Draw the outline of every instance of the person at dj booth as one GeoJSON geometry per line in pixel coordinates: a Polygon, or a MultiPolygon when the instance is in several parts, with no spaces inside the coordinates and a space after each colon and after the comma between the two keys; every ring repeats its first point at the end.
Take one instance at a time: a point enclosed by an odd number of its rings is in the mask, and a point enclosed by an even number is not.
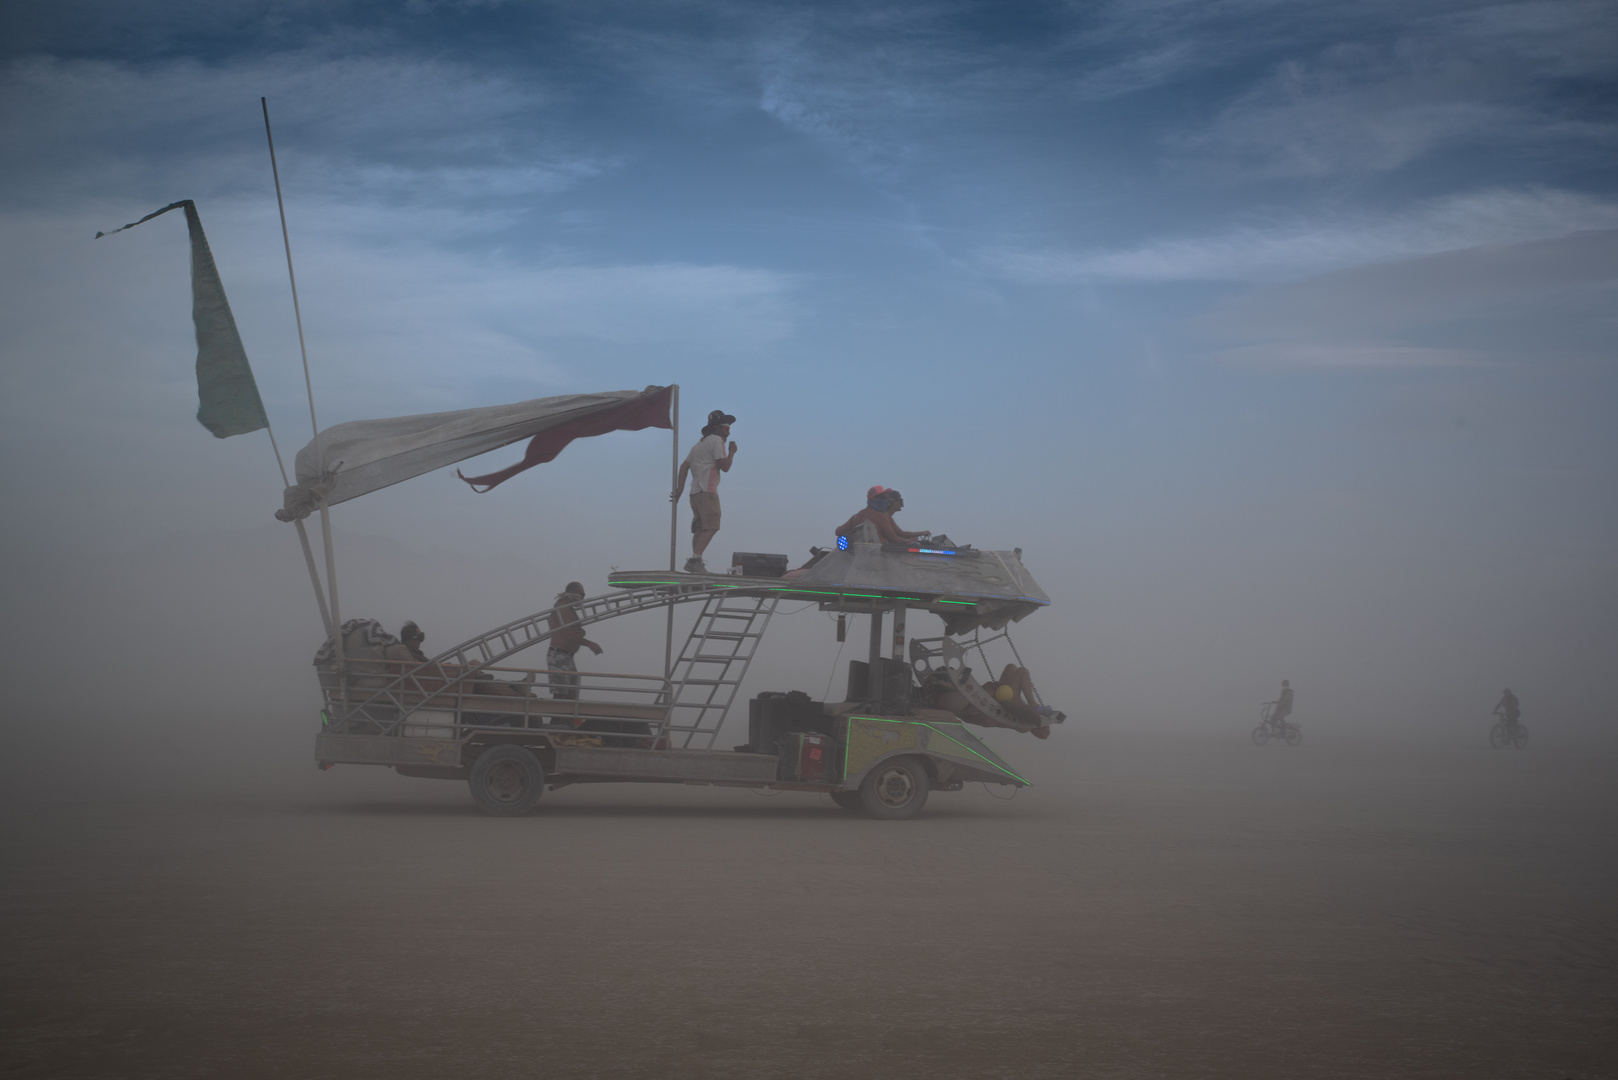
{"type": "Polygon", "coordinates": [[[872,523],[884,543],[906,543],[932,535],[930,530],[905,531],[899,528],[893,519],[893,515],[904,507],[902,495],[896,490],[877,485],[868,490],[866,507],[855,514],[836,529],[835,534],[840,538],[850,535],[860,523],[868,521],[872,523]]]}

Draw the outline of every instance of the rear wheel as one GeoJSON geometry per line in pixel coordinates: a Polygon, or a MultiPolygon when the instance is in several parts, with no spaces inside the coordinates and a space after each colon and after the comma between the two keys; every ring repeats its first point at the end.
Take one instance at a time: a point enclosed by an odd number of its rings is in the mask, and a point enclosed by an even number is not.
{"type": "Polygon", "coordinates": [[[1254,744],[1264,746],[1269,741],[1270,735],[1269,727],[1267,723],[1262,723],[1253,730],[1251,737],[1254,744]]]}
{"type": "Polygon", "coordinates": [[[926,802],[929,790],[929,783],[925,768],[916,759],[901,757],[884,762],[869,773],[861,784],[858,792],[861,806],[871,817],[888,820],[900,820],[912,817],[922,809],[926,802]]]}
{"type": "Polygon", "coordinates": [[[1295,746],[1301,744],[1301,728],[1296,724],[1288,723],[1286,727],[1285,740],[1288,745],[1295,746]]]}
{"type": "Polygon", "coordinates": [[[500,744],[484,750],[474,762],[468,781],[473,800],[482,811],[493,816],[522,816],[532,808],[544,790],[545,776],[542,764],[528,749],[510,744],[500,744]]]}
{"type": "Polygon", "coordinates": [[[1528,739],[1528,732],[1525,725],[1517,724],[1512,734],[1512,745],[1517,749],[1521,750],[1526,747],[1528,739]]]}
{"type": "Polygon", "coordinates": [[[855,811],[861,810],[863,805],[859,791],[834,791],[829,793],[831,798],[836,805],[844,810],[855,811]]]}
{"type": "Polygon", "coordinates": [[[1503,722],[1498,721],[1490,728],[1490,746],[1497,749],[1504,748],[1509,740],[1510,733],[1503,722]]]}

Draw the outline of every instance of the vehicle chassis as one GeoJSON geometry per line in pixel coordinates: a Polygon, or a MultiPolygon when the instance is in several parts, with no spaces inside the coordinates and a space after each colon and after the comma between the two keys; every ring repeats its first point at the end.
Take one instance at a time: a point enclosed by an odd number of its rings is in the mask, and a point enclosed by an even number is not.
{"type": "MultiPolygon", "coordinates": [[[[797,778],[780,753],[712,749],[724,709],[711,729],[682,727],[671,719],[683,687],[672,677],[506,667],[480,660],[528,649],[549,637],[547,611],[474,640],[499,642],[502,648],[480,653],[468,643],[424,663],[350,658],[342,675],[328,668],[319,674],[324,700],[315,758],[323,770],[340,763],[387,766],[404,776],[467,780],[477,805],[493,815],[524,814],[543,791],[581,783],[671,783],[828,793],[839,806],[881,817],[908,817],[922,808],[929,790],[956,791],[972,780],[1021,787],[1029,784],[954,715],[940,710],[904,709],[902,713],[865,702],[824,703],[814,730],[829,737],[831,752],[818,779],[797,778]],[[708,747],[691,746],[693,730],[708,735],[708,747]],[[479,775],[505,768],[505,778],[479,775]]],[[[728,579],[720,583],[691,578],[661,589],[657,607],[739,591],[751,596],[789,591],[782,582],[728,579]]],[[[895,611],[895,640],[903,641],[903,602],[867,594],[860,597],[819,597],[823,607],[872,615],[872,658],[878,654],[883,611],[895,611]]],[[[910,642],[911,663],[921,672],[943,655],[921,641],[910,642]]],[[[652,605],[624,603],[594,611],[585,601],[586,623],[652,605]]],[[[950,663],[959,668],[959,648],[952,647],[950,663]]]]}

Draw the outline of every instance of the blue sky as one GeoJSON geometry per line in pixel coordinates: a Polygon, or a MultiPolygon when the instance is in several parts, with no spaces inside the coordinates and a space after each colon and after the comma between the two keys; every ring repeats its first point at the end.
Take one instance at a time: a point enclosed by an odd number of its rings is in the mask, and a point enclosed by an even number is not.
{"type": "MultiPolygon", "coordinates": [[[[215,444],[195,423],[184,233],[172,216],[98,242],[90,237],[181,197],[196,199],[285,449],[309,437],[258,97],[272,106],[322,422],[675,381],[684,387],[687,417],[720,406],[740,416],[720,550],[806,551],[854,508],[871,482],[904,488],[908,520],[987,547],[1019,547],[1058,606],[1022,635],[1080,713],[1197,717],[1247,709],[1287,674],[1337,718],[1473,722],[1505,684],[1567,726],[1611,729],[1615,696],[1615,287],[1618,265],[1618,16],[1603,4],[1153,2],[1104,4],[65,3],[7,8],[0,38],[0,228],[9,545],[19,554],[74,542],[150,543],[174,532],[269,529],[279,480],[257,435],[215,444]]],[[[507,552],[584,577],[664,558],[666,444],[649,433],[598,441],[481,498],[436,475],[354,505],[339,526],[466,554],[507,552]]]]}

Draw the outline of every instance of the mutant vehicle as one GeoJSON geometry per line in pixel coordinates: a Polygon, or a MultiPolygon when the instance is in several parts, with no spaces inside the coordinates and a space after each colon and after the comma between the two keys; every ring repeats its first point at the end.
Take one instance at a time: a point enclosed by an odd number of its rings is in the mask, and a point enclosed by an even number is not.
{"type": "Polygon", "coordinates": [[[971,780],[1020,788],[1029,783],[972,731],[973,726],[1005,727],[1045,736],[1062,717],[1040,703],[1010,703],[986,671],[976,678],[967,657],[985,638],[1050,603],[1023,566],[1020,551],[980,551],[943,542],[883,544],[867,521],[812,564],[788,572],[785,556],[737,556],[733,575],[674,573],[678,506],[671,502],[669,571],[613,572],[607,592],[514,620],[431,658],[389,635],[375,620],[341,618],[331,515],[339,504],[527,439],[524,458],[504,470],[460,479],[482,494],[527,469],[552,461],[575,439],[660,427],[672,431],[671,480],[679,474],[679,386],[568,395],[444,412],[319,425],[272,140],[270,147],[313,433],[289,478],[193,201],[174,202],[125,228],[183,209],[190,237],[193,307],[198,346],[199,421],[218,439],[265,429],[285,485],[277,518],[294,526],[325,631],[315,663],[323,707],[314,749],[318,765],[380,765],[409,776],[466,781],[478,806],[495,816],[525,814],[545,791],[581,783],[629,782],[728,785],[825,792],[837,805],[884,818],[907,818],[921,810],[933,790],[955,791],[971,780]],[[820,702],[792,690],[763,693],[749,702],[748,742],[729,750],[715,746],[763,634],[782,600],[808,600],[838,614],[840,633],[849,614],[870,619],[870,651],[865,661],[850,661],[843,698],[820,702]],[[563,630],[648,611],[666,612],[664,663],[661,674],[579,673],[510,663],[563,630]],[[939,637],[907,638],[907,612],[941,615],[945,632],[939,637]],[[676,656],[674,611],[691,604],[697,613],[676,656]],[[306,522],[317,514],[324,558],[318,561],[306,522]]]}
{"type": "MultiPolygon", "coordinates": [[[[995,697],[985,646],[1008,638],[1007,627],[1051,603],[1022,562],[1021,551],[979,550],[946,542],[882,543],[871,523],[864,522],[806,567],[787,572],[785,556],[736,553],[729,574],[615,570],[603,592],[516,619],[432,656],[414,654],[372,619],[339,622],[308,558],[329,635],[314,660],[323,706],[314,752],[318,765],[383,765],[405,776],[463,781],[485,813],[507,816],[528,813],[544,792],[576,784],[624,782],[736,786],[825,793],[840,807],[888,820],[912,817],[935,791],[957,791],[970,782],[1025,788],[1029,781],[974,732],[995,726],[1044,736],[1066,717],[1040,703],[1037,713],[995,697]],[[836,614],[841,637],[849,615],[868,619],[870,648],[864,660],[849,660],[842,697],[822,702],[791,688],[760,693],[748,701],[747,742],[728,748],[717,745],[763,635],[782,601],[807,601],[836,614]],[[649,612],[666,612],[665,670],[654,674],[554,670],[522,661],[548,644],[558,631],[649,612]],[[942,635],[909,637],[906,619],[922,611],[941,617],[942,635]],[[676,652],[673,611],[684,604],[696,612],[676,652]]],[[[567,397],[488,409],[335,425],[297,454],[298,483],[287,488],[280,517],[293,522],[344,500],[526,436],[550,445],[631,425],[677,428],[677,386],[567,397]],[[674,420],[646,420],[650,410],[674,408],[674,420]]]]}
{"type": "Polygon", "coordinates": [[[371,619],[344,623],[345,670],[339,673],[331,641],[315,657],[324,706],[315,752],[319,764],[385,765],[406,776],[465,781],[482,811],[501,816],[526,814],[545,791],[582,783],[636,782],[734,786],[826,793],[837,806],[878,818],[903,819],[920,812],[932,791],[959,791],[968,781],[1022,788],[1029,781],[974,733],[974,726],[1033,731],[1066,718],[1048,710],[1035,723],[1014,715],[986,689],[970,663],[972,652],[1004,637],[1004,625],[1050,603],[1014,552],[882,544],[865,523],[847,544],[798,577],[622,571],[609,575],[610,591],[512,621],[423,661],[397,659],[400,645],[371,619]],[[869,619],[869,652],[847,664],[846,690],[838,701],[817,701],[796,690],[764,691],[748,701],[747,742],[732,749],[715,747],[771,616],[782,601],[810,601],[825,610],[869,619]],[[513,659],[548,642],[561,625],[582,626],[684,604],[698,608],[681,647],[664,675],[556,671],[515,665],[513,659]],[[918,611],[941,616],[945,633],[936,637],[907,637],[907,616],[918,611]],[[942,698],[957,711],[927,705],[942,698]]]}

